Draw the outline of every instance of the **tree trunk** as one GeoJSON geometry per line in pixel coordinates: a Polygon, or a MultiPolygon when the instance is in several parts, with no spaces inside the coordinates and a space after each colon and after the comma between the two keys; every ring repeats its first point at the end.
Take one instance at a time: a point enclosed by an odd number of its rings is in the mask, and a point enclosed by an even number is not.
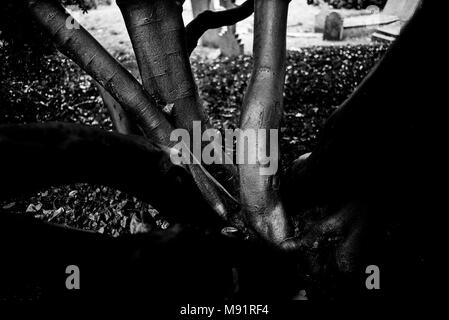
{"type": "MultiPolygon", "coordinates": [[[[266,240],[262,251],[243,252],[243,263],[250,266],[240,274],[259,279],[247,283],[274,297],[288,278],[298,280],[294,273],[299,258],[304,279],[316,273],[331,281],[337,282],[337,290],[367,294],[358,278],[368,264],[377,263],[386,269],[387,279],[395,278],[395,290],[416,289],[410,281],[416,274],[423,276],[424,251],[430,247],[426,230],[434,230],[434,219],[422,218],[422,213],[439,211],[430,209],[436,195],[431,177],[439,174],[435,159],[429,154],[442,146],[432,147],[434,118],[442,118],[440,102],[445,94],[434,74],[448,59],[437,58],[431,36],[437,28],[428,0],[422,6],[381,62],[356,91],[328,120],[311,155],[298,159],[280,185],[283,197],[281,202],[278,174],[262,175],[269,164],[260,156],[255,164],[242,163],[239,167],[241,206],[248,225],[266,240]],[[286,254],[264,256],[273,246],[294,250],[295,260],[284,260],[286,254]],[[287,214],[299,217],[299,236],[292,238],[292,229],[287,214]],[[425,146],[431,151],[421,157],[420,146],[425,146]],[[276,266],[280,256],[283,269],[276,266]]],[[[129,137],[71,125],[35,125],[18,127],[0,126],[1,171],[0,197],[15,195],[27,189],[32,190],[55,183],[88,182],[105,184],[122,189],[154,204],[157,209],[181,222],[200,224],[214,235],[224,225],[211,214],[211,207],[225,217],[227,209],[217,184],[201,166],[191,166],[191,172],[197,185],[184,169],[170,163],[166,148],[156,146],[136,137],[129,137]],[[90,166],[83,157],[87,154],[107,165],[99,168],[90,166]],[[127,172],[116,170],[117,164],[109,159],[123,159],[119,164],[127,168],[127,172]]],[[[136,119],[149,139],[168,147],[167,137],[174,126],[190,128],[191,120],[204,118],[188,61],[178,3],[161,1],[147,2],[136,0],[120,4],[136,51],[145,89],[91,38],[84,29],[66,29],[65,24],[68,15],[51,1],[29,1],[31,10],[37,19],[55,39],[61,49],[95,78],[136,119]],[[172,114],[175,126],[171,125],[146,91],[159,95],[164,103],[174,103],[172,114]],[[158,42],[152,47],[148,34],[152,34],[158,42]]],[[[241,118],[241,130],[278,130],[281,117],[285,61],[286,24],[288,0],[255,0],[254,68],[244,102],[241,118]]],[[[257,151],[270,150],[279,154],[277,141],[266,138],[257,142],[257,151]]],[[[183,243],[174,245],[185,255],[183,243]]],[[[227,271],[235,265],[226,264],[227,271]]],[[[203,243],[209,238],[202,238],[198,243],[203,243]]],[[[188,271],[196,272],[195,266],[188,271]]]]}
{"type": "Polygon", "coordinates": [[[433,25],[426,20],[430,13],[428,5],[423,4],[397,40],[383,58],[351,96],[327,121],[319,137],[317,145],[310,156],[297,162],[287,176],[286,192],[294,191],[298,195],[304,195],[299,203],[295,198],[295,205],[308,206],[332,202],[344,202],[357,197],[374,197],[379,193],[378,186],[382,184],[382,194],[393,196],[404,188],[415,194],[416,181],[422,179],[418,175],[422,174],[423,158],[418,155],[419,150],[417,146],[428,144],[429,132],[435,130],[428,126],[428,115],[438,114],[438,91],[436,87],[438,83],[432,75],[433,70],[439,68],[439,60],[434,57],[435,52],[429,49],[433,25]]]}
{"type": "Polygon", "coordinates": [[[103,101],[104,106],[106,107],[110,115],[113,126],[116,131],[123,134],[138,134],[138,130],[133,124],[120,104],[113,98],[109,92],[105,89],[97,82],[95,82],[96,86],[103,101]]]}
{"type": "MultiPolygon", "coordinates": [[[[169,110],[169,116],[176,128],[183,128],[188,130],[192,136],[194,121],[200,122],[202,130],[209,127],[193,76],[187,51],[185,37],[185,30],[182,18],[182,6],[175,1],[158,0],[154,1],[134,0],[132,1],[119,1],[118,3],[125,21],[133,46],[145,89],[163,103],[170,105],[169,110]]],[[[194,163],[188,167],[198,186],[216,212],[224,219],[228,219],[238,206],[234,192],[234,187],[237,173],[232,165],[222,166],[205,166],[201,163],[194,163]],[[217,183],[216,177],[226,186],[223,187],[217,183]]],[[[223,151],[223,158],[228,156],[223,151]]]]}
{"type": "Polygon", "coordinates": [[[185,30],[181,15],[182,6],[175,1],[158,0],[154,1],[138,0],[131,1],[118,1],[119,5],[129,32],[138,63],[144,87],[151,94],[160,97],[165,104],[174,104],[170,112],[176,127],[192,131],[193,121],[206,122],[204,110],[200,101],[191,68],[185,42],[185,30]]]}
{"type": "Polygon", "coordinates": [[[32,14],[52,38],[59,50],[73,60],[97,81],[134,117],[145,133],[153,141],[165,145],[169,145],[169,138],[172,128],[161,112],[157,109],[156,104],[148,95],[134,77],[122,66],[81,26],[77,28],[68,28],[67,23],[72,17],[58,4],[52,1],[34,0],[28,0],[29,7],[32,14]]]}
{"type": "Polygon", "coordinates": [[[121,190],[149,203],[165,216],[176,222],[193,222],[203,225],[216,226],[222,224],[204,200],[187,171],[171,162],[168,152],[138,136],[126,136],[86,126],[58,123],[15,126],[11,125],[0,126],[0,149],[2,153],[0,170],[2,178],[0,182],[0,200],[56,185],[84,182],[109,186],[121,190]]]}
{"type": "MultiPolygon", "coordinates": [[[[258,134],[261,130],[267,130],[267,136],[262,140],[257,142],[257,149],[258,153],[269,150],[279,154],[278,141],[271,141],[270,137],[273,130],[278,131],[283,110],[283,93],[285,73],[287,16],[289,1],[266,1],[256,0],[255,5],[254,40],[254,66],[250,82],[244,98],[243,107],[240,122],[240,127],[243,132],[247,130],[255,130],[258,134]]],[[[259,235],[272,242],[278,244],[292,235],[291,228],[279,195],[279,172],[267,176],[263,171],[267,165],[277,167],[277,163],[263,163],[264,159],[258,154],[257,164],[243,164],[239,166],[242,209],[246,218],[259,235]]],[[[242,147],[245,140],[240,139],[242,147]]]]}
{"type": "Polygon", "coordinates": [[[352,95],[327,121],[311,154],[298,159],[282,181],[281,185],[283,200],[289,214],[300,217],[300,233],[296,243],[291,249],[296,250],[304,257],[303,268],[308,265],[314,277],[327,292],[325,296],[360,297],[408,298],[417,291],[430,292],[431,280],[427,279],[429,262],[428,251],[433,245],[431,235],[434,231],[435,214],[441,210],[434,207],[439,203],[437,186],[434,179],[439,175],[440,167],[434,153],[441,147],[433,143],[438,136],[436,120],[442,117],[441,101],[445,92],[435,74],[435,70],[439,70],[448,63],[432,48],[436,40],[432,36],[437,28],[430,1],[423,1],[415,15],[383,58],[352,95]],[[366,267],[372,264],[378,265],[389,287],[383,292],[370,292],[361,285],[366,267]]]}

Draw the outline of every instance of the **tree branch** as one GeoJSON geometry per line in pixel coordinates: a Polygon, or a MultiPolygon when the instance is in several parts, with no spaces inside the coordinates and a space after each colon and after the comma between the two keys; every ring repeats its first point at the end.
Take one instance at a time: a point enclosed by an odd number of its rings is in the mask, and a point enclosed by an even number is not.
{"type": "Polygon", "coordinates": [[[131,120],[126,113],[119,103],[97,82],[95,82],[100,95],[103,101],[104,105],[107,109],[111,118],[112,123],[115,130],[120,133],[125,134],[138,134],[138,129],[133,124],[131,120]]]}
{"type": "Polygon", "coordinates": [[[147,94],[135,78],[102,47],[82,26],[67,23],[72,17],[57,2],[46,0],[28,0],[30,12],[52,38],[59,50],[73,60],[106,89],[117,102],[133,116],[147,136],[155,142],[167,145],[171,130],[171,126],[162,113],[156,108],[156,104],[147,94]]]}
{"type": "Polygon", "coordinates": [[[5,199],[55,185],[85,182],[110,186],[128,193],[152,205],[163,214],[177,221],[194,221],[200,224],[218,223],[215,216],[196,187],[190,175],[182,167],[176,166],[171,162],[168,152],[138,136],[127,136],[87,126],[58,123],[19,125],[8,125],[0,126],[0,151],[2,155],[0,162],[0,198],[5,199]]]}
{"type": "MultiPolygon", "coordinates": [[[[273,0],[255,0],[254,43],[254,67],[248,88],[244,98],[243,107],[240,122],[241,130],[254,130],[258,133],[260,129],[268,131],[265,140],[257,141],[257,153],[270,150],[271,158],[279,154],[278,141],[270,141],[271,129],[278,130],[282,115],[283,93],[285,73],[287,15],[289,1],[283,0],[279,1],[273,0]]],[[[243,213],[251,226],[265,239],[278,244],[290,236],[291,228],[279,196],[279,181],[277,172],[270,175],[263,175],[262,171],[266,165],[262,163],[262,154],[257,154],[257,164],[243,164],[239,166],[240,180],[240,189],[243,213]]],[[[273,159],[268,165],[277,167],[277,159],[273,159]]]]}
{"type": "MultiPolygon", "coordinates": [[[[376,204],[380,201],[380,195],[398,199],[399,193],[410,192],[408,199],[422,188],[417,182],[423,179],[425,169],[424,160],[429,157],[417,155],[417,146],[428,144],[434,138],[427,135],[432,130],[426,127],[426,123],[433,123],[433,119],[427,122],[425,116],[430,115],[437,118],[440,111],[434,109],[439,106],[436,81],[431,70],[439,68],[440,60],[424,49],[430,40],[420,36],[432,31],[432,26],[425,22],[424,8],[418,11],[383,58],[349,98],[327,121],[319,136],[316,146],[310,156],[297,160],[284,180],[282,188],[285,200],[295,207],[293,213],[300,212],[299,207],[307,208],[330,203],[343,203],[355,199],[375,197],[376,204]],[[432,60],[432,64],[418,62],[432,60]],[[429,79],[424,82],[419,79],[429,79]],[[300,194],[302,199],[297,201],[300,194]],[[382,185],[382,190],[377,189],[382,185]]],[[[417,198],[423,196],[417,193],[417,198]]]]}
{"type": "MultiPolygon", "coordinates": [[[[42,301],[91,302],[120,303],[128,302],[134,305],[140,302],[182,300],[187,296],[193,299],[220,301],[232,299],[290,300],[298,290],[299,285],[294,260],[285,254],[259,243],[252,243],[236,238],[227,237],[219,233],[190,226],[176,225],[166,230],[134,235],[120,235],[117,239],[102,234],[64,228],[39,221],[23,215],[13,215],[0,212],[0,237],[2,260],[0,267],[0,297],[4,300],[14,300],[14,293],[24,291],[28,293],[39,287],[39,295],[33,298],[42,301]],[[64,270],[71,264],[79,266],[81,273],[81,290],[75,294],[64,286],[65,275],[64,270]]],[[[24,294],[18,297],[24,299],[24,294]]]]}
{"type": "Polygon", "coordinates": [[[207,30],[219,28],[225,26],[230,26],[249,17],[254,11],[254,0],[247,0],[240,6],[230,9],[222,11],[214,12],[210,10],[207,10],[201,13],[186,26],[186,41],[188,54],[190,55],[197,45],[198,42],[201,37],[207,30]]]}
{"type": "MultiPolygon", "coordinates": [[[[151,94],[161,99],[165,103],[173,105],[171,109],[170,116],[173,120],[175,127],[187,129],[191,134],[194,121],[200,121],[204,130],[208,125],[203,106],[198,94],[185,44],[185,30],[182,18],[182,9],[177,1],[169,0],[156,0],[152,1],[140,0],[132,1],[117,1],[125,21],[127,29],[131,39],[136,56],[144,87],[151,94]]],[[[204,168],[194,163],[189,168],[198,186],[212,207],[223,217],[227,217],[230,211],[235,211],[236,202],[223,192],[220,188],[208,175],[204,168]]],[[[220,168],[225,181],[230,181],[235,183],[236,171],[233,166],[227,165],[220,168]]],[[[216,177],[215,168],[208,167],[216,177]]]]}
{"type": "MultiPolygon", "coordinates": [[[[155,142],[165,146],[170,146],[175,143],[169,140],[173,128],[145,90],[129,72],[122,66],[83,28],[68,28],[66,24],[70,16],[61,6],[51,1],[37,0],[29,0],[31,12],[53,38],[60,50],[76,62],[97,81],[116,99],[119,104],[132,114],[148,138],[155,142]]],[[[163,47],[163,54],[157,64],[169,70],[167,77],[161,77],[170,84],[162,87],[165,93],[171,92],[174,103],[172,115],[177,126],[182,128],[191,129],[194,120],[202,120],[199,110],[202,110],[184,44],[182,18],[175,2],[157,0],[156,3],[137,1],[127,2],[124,12],[130,15],[126,20],[133,25],[128,25],[142,75],[149,75],[154,69],[142,67],[144,57],[151,57],[149,51],[154,47],[163,47]],[[160,43],[150,46],[150,37],[137,41],[143,32],[154,30],[155,36],[161,35],[162,31],[166,32],[160,43]],[[146,29],[157,16],[155,12],[161,13],[160,19],[166,18],[156,30],[146,29]]],[[[229,211],[234,211],[235,203],[228,195],[221,190],[214,180],[210,179],[198,165],[192,164],[190,168],[197,184],[212,208],[224,219],[228,216],[229,211]]],[[[150,82],[144,80],[148,88],[150,82]]]]}
{"type": "Polygon", "coordinates": [[[237,263],[229,258],[236,246],[230,241],[200,230],[178,225],[166,230],[137,235],[124,235],[114,238],[102,234],[71,229],[45,223],[24,215],[13,215],[0,212],[0,236],[2,259],[0,267],[0,296],[3,301],[23,299],[31,295],[33,300],[44,301],[86,302],[90,301],[103,302],[109,305],[111,301],[120,303],[142,301],[166,301],[174,298],[181,299],[187,296],[194,297],[213,297],[218,300],[223,299],[232,280],[231,267],[237,263]],[[64,273],[68,265],[77,265],[81,271],[81,291],[75,295],[66,289],[64,273]],[[18,292],[23,294],[13,297],[18,292]],[[39,294],[35,294],[37,287],[39,294]]]}
{"type": "Polygon", "coordinates": [[[122,13],[136,56],[144,87],[150,94],[160,97],[164,103],[173,104],[171,115],[176,127],[192,130],[193,121],[206,122],[205,113],[199,98],[197,88],[193,76],[188,55],[185,46],[185,30],[182,18],[182,9],[176,1],[170,0],[157,0],[151,1],[139,0],[131,1],[117,1],[122,13]]]}

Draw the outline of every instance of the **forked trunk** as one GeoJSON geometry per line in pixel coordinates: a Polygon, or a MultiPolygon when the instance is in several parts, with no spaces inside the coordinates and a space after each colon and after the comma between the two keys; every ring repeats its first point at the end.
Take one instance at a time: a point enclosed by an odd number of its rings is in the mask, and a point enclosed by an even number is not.
{"type": "Polygon", "coordinates": [[[49,34],[59,50],[73,60],[105,88],[138,122],[145,134],[155,142],[165,145],[169,145],[169,134],[173,129],[160,110],[156,109],[156,103],[146,92],[134,77],[103,48],[82,26],[68,28],[68,21],[72,19],[62,6],[52,1],[28,0],[29,8],[35,18],[49,34]]]}

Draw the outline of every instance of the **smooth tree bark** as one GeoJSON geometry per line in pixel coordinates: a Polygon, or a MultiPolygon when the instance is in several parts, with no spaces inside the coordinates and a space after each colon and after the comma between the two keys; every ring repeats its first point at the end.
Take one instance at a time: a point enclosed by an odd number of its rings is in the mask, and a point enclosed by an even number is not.
{"type": "MultiPolygon", "coordinates": [[[[158,1],[133,0],[118,2],[128,31],[131,39],[145,89],[159,101],[167,106],[165,109],[176,128],[187,129],[192,135],[194,121],[200,122],[203,130],[209,127],[193,76],[185,41],[185,30],[182,18],[182,3],[175,1],[158,1]]],[[[193,159],[193,165],[188,166],[198,186],[219,215],[226,220],[238,207],[235,190],[237,172],[232,165],[224,166],[217,172],[217,167],[209,166],[204,166],[193,159]],[[216,179],[217,175],[226,186],[221,186],[216,179]]],[[[222,158],[227,157],[223,150],[222,158]]]]}
{"type": "Polygon", "coordinates": [[[432,57],[435,52],[427,52],[432,40],[431,31],[437,27],[426,19],[433,13],[429,3],[423,1],[413,18],[404,28],[400,36],[381,60],[353,93],[329,118],[321,131],[316,147],[310,155],[305,155],[296,161],[289,172],[286,180],[285,189],[295,190],[306,195],[299,205],[306,208],[319,204],[344,202],[354,198],[375,196],[378,184],[383,184],[383,193],[393,194],[405,187],[410,191],[416,184],[420,170],[412,170],[421,166],[424,159],[416,155],[416,146],[424,142],[425,131],[429,129],[429,117],[438,112],[438,83],[432,79],[432,67],[438,68],[438,60],[432,57]],[[430,64],[420,63],[424,60],[430,64]]]}
{"type": "Polygon", "coordinates": [[[60,51],[73,60],[105,88],[137,121],[147,136],[154,142],[169,146],[169,137],[172,127],[157,107],[155,102],[132,75],[122,66],[81,26],[77,27],[69,27],[68,21],[72,19],[62,6],[53,1],[29,0],[29,8],[36,20],[48,33],[60,51]]]}
{"type": "Polygon", "coordinates": [[[381,60],[353,93],[326,122],[312,153],[300,157],[288,171],[281,184],[283,200],[289,214],[299,216],[302,223],[299,237],[288,245],[304,257],[304,266],[308,265],[319,278],[335,282],[335,274],[347,274],[337,286],[335,295],[345,296],[346,290],[366,296],[357,273],[361,274],[366,266],[377,261],[387,275],[389,297],[394,298],[395,293],[407,296],[406,290],[414,290],[418,287],[429,293],[431,285],[422,275],[429,273],[426,263],[434,229],[434,212],[439,212],[438,187],[435,180],[441,170],[437,155],[441,145],[437,137],[441,135],[437,121],[442,115],[441,101],[445,101],[445,91],[435,74],[447,64],[441,53],[428,49],[439,39],[434,30],[439,30],[438,21],[434,17],[436,7],[432,7],[429,1],[422,1],[415,14],[381,60]],[[334,265],[327,264],[322,261],[333,261],[334,265]],[[356,275],[353,279],[348,279],[349,274],[356,275]]]}
{"type": "Polygon", "coordinates": [[[170,114],[176,127],[185,128],[191,131],[194,121],[205,122],[205,112],[200,101],[196,85],[194,81],[185,43],[185,30],[182,18],[182,5],[176,1],[158,1],[132,0],[130,1],[119,1],[118,4],[121,9],[136,55],[144,87],[151,94],[159,95],[164,104],[173,104],[170,114]]]}
{"type": "Polygon", "coordinates": [[[112,95],[98,83],[96,83],[99,93],[102,99],[104,105],[107,109],[111,118],[112,124],[115,130],[120,133],[125,134],[139,134],[139,130],[132,122],[122,107],[112,95]]]}
{"type": "Polygon", "coordinates": [[[267,130],[267,137],[261,141],[257,141],[258,158],[256,164],[243,164],[239,166],[242,209],[246,218],[259,235],[277,244],[281,243],[292,235],[292,230],[279,195],[279,172],[273,175],[263,175],[262,170],[268,165],[275,165],[265,163],[261,156],[265,156],[260,150],[275,150],[279,154],[278,140],[275,146],[270,145],[270,129],[278,130],[283,111],[283,93],[285,73],[287,16],[289,1],[285,0],[277,1],[273,0],[267,1],[255,0],[255,28],[253,53],[254,57],[254,64],[252,74],[244,100],[240,123],[241,131],[252,130],[267,130]]]}
{"type": "Polygon", "coordinates": [[[172,163],[167,148],[163,148],[141,137],[123,135],[85,126],[62,123],[45,123],[47,124],[15,125],[0,125],[0,148],[2,152],[1,167],[0,198],[3,199],[37,191],[49,186],[77,183],[89,183],[109,186],[123,191],[151,204],[163,215],[176,221],[194,221],[217,226],[223,223],[213,212],[197,189],[192,178],[185,169],[172,163]],[[86,159],[86,155],[100,165],[96,165],[86,159]],[[178,201],[168,200],[175,195],[178,201]]]}
{"type": "MultiPolygon", "coordinates": [[[[175,127],[167,119],[161,110],[157,107],[157,103],[129,72],[114,59],[82,26],[78,28],[69,27],[67,22],[73,19],[61,6],[53,1],[29,0],[30,10],[36,19],[52,37],[59,50],[73,60],[105,88],[118,104],[109,105],[116,123],[120,116],[120,107],[122,107],[133,116],[147,138],[155,142],[168,147],[173,146],[176,142],[170,141],[170,135],[175,127]]],[[[199,188],[209,203],[223,219],[227,218],[237,205],[234,197],[212,177],[204,167],[195,163],[189,167],[199,188]]],[[[163,61],[171,71],[168,81],[169,87],[161,86],[160,92],[169,92],[177,85],[188,86],[172,95],[175,102],[173,109],[178,105],[180,109],[186,108],[184,104],[188,100],[193,109],[201,108],[187,56],[183,64],[178,64],[180,57],[175,61],[163,61]],[[191,79],[176,83],[176,75],[175,66],[181,68],[181,65],[188,66],[188,70],[181,74],[181,79],[183,74],[191,79]],[[175,80],[175,84],[169,82],[175,80]]],[[[184,39],[174,36],[171,40],[166,38],[168,45],[164,54],[177,57],[183,54],[184,39]]],[[[184,109],[177,118],[182,123],[181,127],[192,126],[193,120],[202,120],[196,116],[188,117],[188,110],[184,109]]],[[[233,182],[233,167],[228,167],[223,170],[225,179],[233,182]]],[[[179,24],[180,13],[175,16],[175,26],[179,24]]],[[[136,56],[141,60],[140,50],[136,49],[136,56]]],[[[130,27],[131,38],[134,38],[133,27],[130,27]]],[[[141,68],[141,73],[144,80],[146,74],[141,68]]],[[[166,7],[162,13],[170,13],[166,7]]],[[[155,48],[161,43],[154,43],[155,48]]]]}

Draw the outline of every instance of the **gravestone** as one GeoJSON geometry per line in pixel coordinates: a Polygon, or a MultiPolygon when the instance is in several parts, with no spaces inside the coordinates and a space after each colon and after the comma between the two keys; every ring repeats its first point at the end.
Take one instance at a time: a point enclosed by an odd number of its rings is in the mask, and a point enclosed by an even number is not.
{"type": "Polygon", "coordinates": [[[394,40],[399,33],[402,27],[411,17],[418,7],[422,0],[388,0],[384,9],[382,12],[368,12],[362,10],[356,14],[351,14],[344,11],[333,11],[326,16],[323,38],[324,40],[337,41],[347,38],[358,37],[372,35],[373,39],[379,39],[383,41],[389,41],[394,40]]]}
{"type": "Polygon", "coordinates": [[[242,55],[244,52],[244,47],[241,40],[236,33],[235,33],[228,29],[223,33],[220,36],[220,45],[219,45],[221,53],[223,56],[232,57],[242,55]]]}
{"type": "Polygon", "coordinates": [[[342,15],[336,12],[332,12],[326,17],[323,36],[323,40],[334,41],[341,41],[343,38],[343,26],[344,20],[342,16],[342,15]]]}
{"type": "MultiPolygon", "coordinates": [[[[236,31],[236,25],[231,25],[233,26],[228,26],[224,28],[225,31],[220,34],[220,43],[219,47],[222,55],[230,57],[241,55],[244,53],[244,47],[241,40],[238,35],[236,31]]],[[[220,0],[220,5],[227,10],[231,9],[236,7],[235,0],[220,0]]]]}

